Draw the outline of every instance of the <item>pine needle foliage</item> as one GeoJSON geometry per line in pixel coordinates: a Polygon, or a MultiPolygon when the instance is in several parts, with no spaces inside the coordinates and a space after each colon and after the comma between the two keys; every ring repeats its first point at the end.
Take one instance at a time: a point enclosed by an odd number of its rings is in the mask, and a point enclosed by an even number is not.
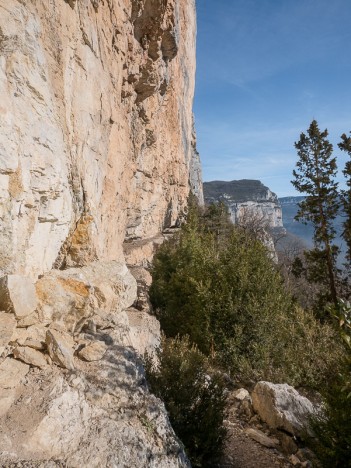
{"type": "Polygon", "coordinates": [[[299,203],[299,210],[295,219],[313,223],[314,229],[314,238],[315,248],[306,254],[306,259],[310,266],[310,279],[319,283],[323,283],[329,288],[329,297],[325,297],[337,305],[337,277],[336,258],[338,251],[338,247],[332,244],[336,234],[333,223],[340,207],[338,189],[338,184],[335,180],[337,169],[336,159],[333,155],[333,147],[327,138],[328,130],[320,131],[317,121],[313,120],[306,134],[301,133],[299,141],[294,144],[299,158],[296,164],[296,168],[293,172],[294,178],[292,184],[300,193],[307,194],[305,200],[299,203]]]}
{"type": "Polygon", "coordinates": [[[344,133],[341,137],[342,142],[338,145],[340,149],[348,153],[350,160],[346,162],[345,167],[343,173],[346,179],[347,190],[342,191],[342,200],[344,211],[346,215],[346,219],[343,225],[344,230],[343,233],[343,237],[346,243],[347,247],[347,251],[346,258],[349,263],[349,267],[351,267],[351,136],[347,136],[344,133]]]}
{"type": "Polygon", "coordinates": [[[345,357],[340,368],[340,372],[327,388],[324,389],[324,409],[313,419],[313,428],[317,438],[312,442],[312,446],[322,463],[323,467],[330,468],[344,468],[351,467],[351,307],[350,303],[340,300],[337,307],[333,306],[329,306],[329,311],[332,317],[335,321],[343,344],[346,352],[345,357]]]}

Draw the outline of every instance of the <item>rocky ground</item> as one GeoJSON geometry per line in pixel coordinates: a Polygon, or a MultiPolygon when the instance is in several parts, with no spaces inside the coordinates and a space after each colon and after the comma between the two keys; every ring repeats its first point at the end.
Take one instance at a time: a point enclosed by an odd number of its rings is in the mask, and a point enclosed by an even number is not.
{"type": "MultiPolygon", "coordinates": [[[[160,339],[160,325],[152,313],[147,291],[152,281],[150,273],[143,267],[128,267],[117,262],[95,262],[86,267],[52,271],[43,276],[34,284],[29,278],[18,275],[5,275],[0,282],[1,335],[0,340],[0,466],[47,466],[90,467],[111,466],[130,468],[176,468],[188,466],[188,461],[171,427],[163,404],[148,392],[144,371],[138,356],[154,350],[160,339]]],[[[219,468],[287,467],[312,468],[310,455],[302,446],[301,435],[314,408],[310,401],[286,384],[276,385],[266,382],[258,382],[251,390],[232,388],[228,394],[228,412],[225,423],[229,432],[224,456],[219,468]]]]}
{"type": "Polygon", "coordinates": [[[42,276],[34,285],[26,276],[6,275],[0,281],[0,467],[41,467],[62,466],[67,467],[170,468],[189,467],[188,460],[170,424],[163,403],[148,391],[144,370],[138,356],[154,350],[160,340],[160,327],[155,317],[151,315],[146,291],[151,279],[150,274],[142,268],[132,267],[132,275],[124,264],[96,262],[79,269],[56,270],[42,276]]]}
{"type": "Polygon", "coordinates": [[[227,424],[228,430],[228,440],[226,445],[224,458],[219,468],[270,468],[277,467],[284,468],[293,466],[286,457],[276,449],[270,449],[265,447],[251,439],[245,432],[245,430],[239,422],[230,422],[227,424]]]}
{"type": "Polygon", "coordinates": [[[269,384],[262,390],[262,385],[258,384],[250,395],[246,389],[239,389],[231,393],[228,400],[229,411],[225,423],[228,433],[223,458],[217,468],[272,468],[276,467],[283,468],[293,467],[304,468],[318,466],[312,463],[313,455],[308,449],[304,447],[299,436],[299,423],[295,425],[296,421],[302,416],[302,421],[305,417],[300,414],[293,423],[295,427],[288,430],[290,416],[294,418],[297,414],[288,414],[289,409],[294,407],[297,401],[308,405],[308,400],[294,392],[291,386],[271,386],[278,391],[270,401],[269,384]],[[285,416],[282,407],[286,405],[287,412],[285,416]],[[259,390],[260,403],[255,396],[259,390]],[[274,408],[270,408],[270,402],[277,406],[274,408]],[[276,428],[271,426],[280,426],[282,423],[285,427],[276,428]],[[281,416],[284,421],[279,420],[281,416]],[[277,394],[282,391],[281,395],[277,394]]]}

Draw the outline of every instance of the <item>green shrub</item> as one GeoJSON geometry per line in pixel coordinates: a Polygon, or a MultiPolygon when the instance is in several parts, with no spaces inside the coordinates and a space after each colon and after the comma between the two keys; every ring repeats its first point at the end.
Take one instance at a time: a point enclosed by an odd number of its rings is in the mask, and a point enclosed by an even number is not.
{"type": "Polygon", "coordinates": [[[329,312],[336,321],[342,342],[344,344],[346,352],[339,374],[324,391],[324,411],[317,416],[313,422],[313,427],[317,437],[313,444],[313,448],[319,457],[324,467],[329,468],[340,467],[344,468],[351,467],[351,305],[347,302],[339,300],[338,305],[329,307],[329,312]]]}
{"type": "Polygon", "coordinates": [[[338,340],[334,329],[327,323],[321,324],[310,311],[306,311],[299,307],[294,307],[288,314],[282,313],[274,318],[271,334],[267,331],[265,347],[269,350],[272,357],[270,366],[261,377],[275,382],[286,382],[294,386],[305,386],[313,388],[319,391],[335,379],[344,355],[343,349],[338,340]]]}
{"type": "Polygon", "coordinates": [[[185,446],[186,452],[194,467],[201,467],[212,466],[220,455],[225,438],[225,430],[223,426],[223,422],[225,407],[224,383],[220,375],[211,371],[208,360],[195,346],[191,346],[187,337],[182,338],[164,339],[158,353],[159,363],[156,367],[152,359],[146,358],[147,378],[152,392],[164,401],[172,425],[177,435],[182,441],[185,446]]]}
{"type": "Polygon", "coordinates": [[[202,352],[227,371],[242,378],[256,380],[261,378],[298,385],[318,386],[327,378],[335,374],[342,347],[335,344],[334,333],[329,325],[321,325],[312,315],[297,308],[284,286],[280,276],[261,242],[232,225],[229,229],[225,216],[215,210],[216,222],[211,224],[211,216],[207,213],[205,218],[192,209],[187,224],[178,235],[161,247],[155,257],[152,274],[153,280],[150,296],[163,330],[168,337],[189,335],[191,343],[195,343],[202,352]]]}
{"type": "Polygon", "coordinates": [[[347,394],[343,389],[343,379],[339,378],[331,384],[328,391],[325,395],[325,405],[324,412],[313,420],[312,426],[317,437],[312,443],[311,447],[315,452],[321,462],[323,467],[328,468],[351,468],[351,398],[347,398],[347,394]]]}

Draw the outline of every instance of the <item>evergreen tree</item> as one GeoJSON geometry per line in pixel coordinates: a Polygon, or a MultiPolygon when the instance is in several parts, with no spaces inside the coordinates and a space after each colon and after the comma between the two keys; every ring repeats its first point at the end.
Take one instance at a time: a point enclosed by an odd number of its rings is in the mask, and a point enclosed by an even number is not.
{"type": "Polygon", "coordinates": [[[343,225],[344,229],[343,233],[343,237],[347,245],[347,252],[346,257],[351,265],[351,136],[347,137],[345,133],[341,137],[342,142],[338,145],[340,149],[347,152],[350,157],[350,161],[346,162],[343,172],[346,178],[346,182],[348,189],[342,192],[342,200],[344,211],[346,215],[346,219],[343,225]]]}
{"type": "Polygon", "coordinates": [[[213,234],[217,241],[218,246],[225,245],[225,244],[233,230],[234,226],[230,218],[230,214],[227,206],[221,201],[219,203],[211,204],[206,207],[203,213],[202,218],[202,222],[204,230],[213,234]]]}
{"type": "Polygon", "coordinates": [[[292,183],[299,192],[307,195],[304,201],[300,203],[296,219],[312,223],[314,227],[314,240],[315,248],[306,254],[306,258],[309,265],[309,277],[312,281],[327,284],[330,292],[329,298],[337,305],[337,291],[336,284],[337,280],[336,257],[339,249],[332,243],[335,236],[335,230],[333,226],[333,222],[339,210],[339,198],[337,189],[338,185],[335,180],[337,170],[336,159],[333,155],[333,145],[327,140],[328,130],[321,132],[318,127],[317,121],[313,119],[306,134],[301,133],[299,141],[295,143],[299,159],[293,172],[294,178],[292,183]]]}

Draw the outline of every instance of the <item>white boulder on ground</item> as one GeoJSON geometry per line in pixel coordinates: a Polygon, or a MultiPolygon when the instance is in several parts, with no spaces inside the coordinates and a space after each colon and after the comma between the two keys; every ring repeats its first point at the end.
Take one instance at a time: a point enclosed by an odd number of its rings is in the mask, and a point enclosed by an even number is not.
{"type": "Polygon", "coordinates": [[[34,284],[29,278],[19,275],[8,275],[0,278],[0,310],[14,313],[18,319],[20,319],[34,312],[37,306],[37,298],[34,284]]]}
{"type": "Polygon", "coordinates": [[[293,435],[300,435],[306,431],[310,432],[309,425],[309,419],[316,410],[312,403],[306,398],[301,395],[292,387],[286,384],[275,384],[268,382],[258,382],[255,387],[252,393],[252,397],[253,407],[263,421],[264,421],[273,429],[281,429],[293,435]]]}

